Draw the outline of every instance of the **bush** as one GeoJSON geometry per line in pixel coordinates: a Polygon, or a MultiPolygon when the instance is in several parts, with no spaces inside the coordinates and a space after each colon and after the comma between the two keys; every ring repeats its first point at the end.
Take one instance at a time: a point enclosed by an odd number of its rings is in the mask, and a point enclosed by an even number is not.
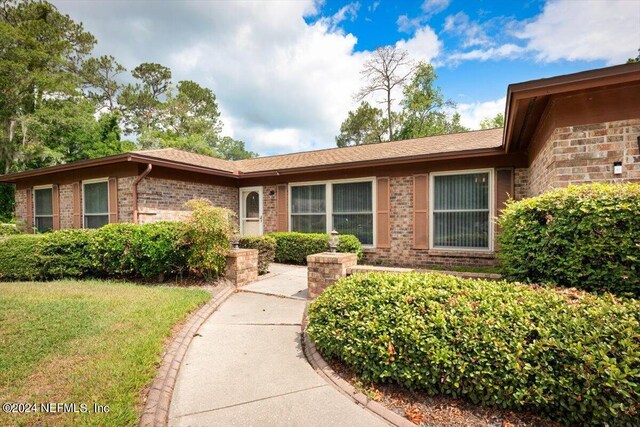
{"type": "Polygon", "coordinates": [[[20,229],[14,224],[6,224],[2,223],[4,224],[0,224],[0,236],[7,236],[19,234],[21,233],[20,229]]]}
{"type": "MultiPolygon", "coordinates": [[[[268,234],[276,239],[276,249],[275,258],[276,262],[298,264],[306,264],[306,259],[308,255],[329,251],[329,246],[328,241],[329,235],[320,233],[280,232],[277,232],[268,234]]],[[[356,236],[346,235],[339,235],[339,242],[337,250],[340,252],[350,252],[357,253],[359,260],[362,256],[362,246],[356,236]]]]}
{"type": "Polygon", "coordinates": [[[40,238],[41,242],[40,255],[40,267],[44,277],[58,279],[83,277],[89,275],[92,270],[92,262],[89,251],[89,247],[95,230],[63,230],[45,234],[40,238]]]}
{"type": "Polygon", "coordinates": [[[537,197],[509,203],[504,210],[498,222],[502,229],[499,238],[500,249],[499,254],[505,276],[512,279],[530,282],[547,282],[594,291],[607,291],[640,295],[640,202],[640,184],[590,184],[582,186],[571,186],[565,189],[558,189],[537,197]]]}
{"type": "Polygon", "coordinates": [[[614,298],[610,293],[600,296],[578,291],[533,287],[513,283],[466,279],[436,274],[385,274],[353,275],[341,280],[326,290],[309,308],[308,334],[323,355],[340,359],[369,381],[398,383],[410,389],[421,389],[432,395],[463,396],[476,403],[504,408],[531,410],[577,424],[631,425],[637,422],[640,410],[640,301],[614,298]]]}
{"type": "Polygon", "coordinates": [[[37,280],[42,278],[43,274],[41,263],[41,246],[42,240],[40,236],[28,235],[9,236],[0,243],[0,280],[6,281],[19,280],[37,280]]]}
{"type": "Polygon", "coordinates": [[[215,207],[207,199],[195,199],[190,201],[186,205],[192,212],[188,222],[190,227],[188,238],[192,245],[188,260],[190,269],[210,280],[217,277],[225,271],[226,259],[230,249],[230,241],[237,232],[237,224],[234,214],[230,209],[215,207]]]}
{"type": "Polygon", "coordinates": [[[140,226],[134,231],[132,249],[134,270],[138,276],[146,279],[158,277],[163,278],[168,275],[182,275],[188,268],[188,260],[190,245],[187,236],[190,228],[184,223],[178,222],[158,222],[140,226]]]}
{"type": "Polygon", "coordinates": [[[123,223],[115,223],[106,225],[96,230],[91,240],[89,250],[93,265],[97,273],[104,276],[119,277],[123,277],[134,276],[135,268],[135,255],[133,249],[134,232],[137,227],[135,224],[123,223]]]}
{"type": "Polygon", "coordinates": [[[250,249],[258,249],[259,253],[258,268],[260,274],[264,274],[268,273],[270,264],[275,260],[276,241],[272,236],[266,235],[264,236],[245,236],[240,238],[240,247],[250,249]]]}
{"type": "Polygon", "coordinates": [[[111,277],[154,278],[169,275],[181,274],[187,267],[187,259],[189,255],[189,243],[187,239],[188,228],[186,224],[174,222],[159,222],[151,224],[137,225],[124,223],[107,225],[95,231],[89,246],[90,255],[95,270],[98,274],[111,277]]]}

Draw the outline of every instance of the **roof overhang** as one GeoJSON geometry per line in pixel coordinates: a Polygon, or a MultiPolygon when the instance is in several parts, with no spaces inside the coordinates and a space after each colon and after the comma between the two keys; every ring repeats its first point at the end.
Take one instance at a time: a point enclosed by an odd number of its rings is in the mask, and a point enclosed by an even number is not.
{"type": "Polygon", "coordinates": [[[117,163],[130,162],[141,163],[187,171],[218,176],[233,177],[238,177],[237,173],[195,165],[188,163],[171,160],[167,160],[145,155],[141,153],[131,152],[106,157],[77,161],[65,164],[58,165],[5,175],[0,175],[0,183],[14,183],[21,180],[55,173],[62,172],[66,172],[100,166],[112,165],[117,163]]]}
{"type": "Polygon", "coordinates": [[[640,81],[640,63],[633,63],[586,71],[577,73],[508,85],[506,105],[504,136],[503,140],[505,152],[516,149],[525,148],[547,110],[549,104],[553,97],[561,94],[566,95],[597,89],[620,86],[640,81]]]}

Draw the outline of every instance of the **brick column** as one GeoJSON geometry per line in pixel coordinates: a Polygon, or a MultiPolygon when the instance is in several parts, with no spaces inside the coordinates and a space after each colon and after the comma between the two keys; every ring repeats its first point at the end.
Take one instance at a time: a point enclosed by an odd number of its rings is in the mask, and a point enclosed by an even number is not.
{"type": "Polygon", "coordinates": [[[357,263],[357,254],[353,253],[334,253],[327,252],[323,253],[315,254],[307,256],[308,276],[308,291],[309,297],[314,298],[320,295],[322,291],[334,283],[339,279],[346,276],[348,268],[355,266],[357,263]]]}
{"type": "Polygon", "coordinates": [[[227,257],[227,263],[224,277],[236,286],[242,286],[258,279],[258,249],[239,249],[237,250],[232,250],[227,257]]]}

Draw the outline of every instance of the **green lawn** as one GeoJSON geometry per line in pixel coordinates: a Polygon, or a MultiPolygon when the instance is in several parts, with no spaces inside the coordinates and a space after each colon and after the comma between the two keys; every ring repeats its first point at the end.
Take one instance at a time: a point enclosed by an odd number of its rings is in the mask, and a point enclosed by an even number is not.
{"type": "Polygon", "coordinates": [[[59,403],[88,404],[89,413],[44,414],[7,414],[0,411],[0,425],[134,425],[138,417],[143,389],[153,380],[163,347],[176,324],[185,319],[186,315],[209,299],[211,294],[202,290],[156,286],[152,287],[116,282],[88,281],[59,281],[40,283],[0,283],[0,402],[59,403]],[[109,406],[109,413],[96,414],[92,411],[94,403],[109,406]]]}

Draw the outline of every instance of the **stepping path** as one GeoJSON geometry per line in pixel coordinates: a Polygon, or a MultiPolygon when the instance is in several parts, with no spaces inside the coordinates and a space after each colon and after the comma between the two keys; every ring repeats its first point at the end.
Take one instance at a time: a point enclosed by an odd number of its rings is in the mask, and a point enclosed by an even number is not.
{"type": "Polygon", "coordinates": [[[301,322],[306,303],[306,268],[275,264],[269,277],[246,286],[240,292],[233,295],[204,323],[188,349],[178,374],[169,411],[169,426],[384,426],[388,424],[335,389],[316,373],[306,360],[301,347],[301,322]]]}

